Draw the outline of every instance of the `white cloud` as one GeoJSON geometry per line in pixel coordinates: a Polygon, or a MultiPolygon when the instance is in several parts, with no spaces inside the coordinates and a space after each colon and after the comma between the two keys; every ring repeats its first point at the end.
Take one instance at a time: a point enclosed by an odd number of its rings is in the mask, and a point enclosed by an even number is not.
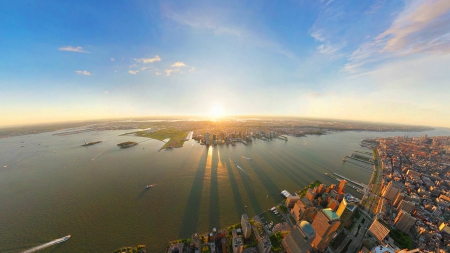
{"type": "Polygon", "coordinates": [[[112,61],[115,61],[115,59],[113,58],[109,59],[112,61]]]}
{"type": "Polygon", "coordinates": [[[109,92],[108,91],[104,91],[104,94],[108,94],[109,92]]]}
{"type": "Polygon", "coordinates": [[[195,71],[195,68],[193,67],[191,67],[190,71],[189,69],[190,72],[195,71]]]}
{"type": "Polygon", "coordinates": [[[156,62],[158,61],[161,61],[161,59],[157,54],[155,57],[151,58],[144,58],[134,59],[135,61],[145,63],[143,64],[156,62]]]}
{"type": "Polygon", "coordinates": [[[325,39],[323,35],[322,36],[323,30],[320,29],[318,30],[313,29],[310,33],[310,34],[316,41],[323,42],[325,39]]]}
{"type": "Polygon", "coordinates": [[[353,72],[357,72],[362,66],[387,59],[396,57],[400,57],[417,53],[450,53],[450,31],[447,26],[450,22],[450,1],[446,0],[420,1],[415,1],[408,1],[404,10],[400,12],[388,29],[377,36],[372,40],[364,43],[348,57],[349,63],[345,65],[343,71],[353,72]]]}
{"type": "Polygon", "coordinates": [[[169,69],[167,69],[165,70],[166,76],[170,76],[170,75],[173,70],[169,69]]]}
{"type": "Polygon", "coordinates": [[[162,74],[159,72],[154,73],[158,76],[162,74]]]}
{"type": "Polygon", "coordinates": [[[185,67],[186,66],[185,63],[181,62],[175,62],[175,63],[170,66],[173,67],[185,67]]]}
{"type": "Polygon", "coordinates": [[[337,47],[332,46],[329,44],[322,44],[317,47],[317,49],[320,53],[327,54],[331,54],[335,52],[340,49],[337,47]]]}
{"type": "Polygon", "coordinates": [[[77,52],[86,53],[90,53],[88,52],[83,50],[83,48],[79,46],[77,47],[67,46],[63,46],[65,47],[61,47],[57,50],[64,51],[77,52]]]}
{"type": "Polygon", "coordinates": [[[128,73],[131,74],[135,75],[136,74],[140,71],[136,70],[136,71],[129,70],[128,73]]]}
{"type": "Polygon", "coordinates": [[[91,73],[85,70],[84,71],[78,70],[74,72],[80,75],[84,75],[89,76],[91,75],[91,73]]]}

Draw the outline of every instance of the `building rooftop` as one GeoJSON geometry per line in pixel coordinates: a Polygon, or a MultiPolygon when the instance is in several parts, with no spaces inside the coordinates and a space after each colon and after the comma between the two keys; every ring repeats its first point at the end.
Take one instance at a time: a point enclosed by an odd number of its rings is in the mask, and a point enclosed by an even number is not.
{"type": "Polygon", "coordinates": [[[311,224],[308,222],[303,220],[303,221],[300,222],[300,227],[306,234],[310,235],[315,233],[315,231],[311,224]]]}
{"type": "Polygon", "coordinates": [[[370,251],[373,253],[393,253],[395,252],[392,248],[383,246],[381,245],[375,247],[370,251]]]}
{"type": "Polygon", "coordinates": [[[330,221],[337,220],[340,218],[335,212],[333,212],[331,208],[325,208],[327,209],[323,209],[322,211],[327,217],[330,221]]]}

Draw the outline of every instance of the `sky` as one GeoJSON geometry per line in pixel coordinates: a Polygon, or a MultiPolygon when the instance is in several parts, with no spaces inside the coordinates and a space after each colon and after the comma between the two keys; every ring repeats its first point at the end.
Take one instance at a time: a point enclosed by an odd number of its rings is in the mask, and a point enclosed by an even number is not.
{"type": "Polygon", "coordinates": [[[221,115],[269,115],[326,118],[450,127],[450,0],[367,0],[229,1],[56,1],[42,0],[38,1],[0,1],[0,126],[79,120],[149,116],[176,115],[216,116],[221,115]]]}

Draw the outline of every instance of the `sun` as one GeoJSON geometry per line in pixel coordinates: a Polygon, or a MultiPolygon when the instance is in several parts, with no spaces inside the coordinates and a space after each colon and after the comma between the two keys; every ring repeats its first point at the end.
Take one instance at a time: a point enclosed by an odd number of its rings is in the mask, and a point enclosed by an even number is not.
{"type": "Polygon", "coordinates": [[[211,110],[211,114],[210,116],[214,119],[222,118],[224,115],[224,107],[221,105],[217,104],[213,106],[212,106],[211,110]]]}

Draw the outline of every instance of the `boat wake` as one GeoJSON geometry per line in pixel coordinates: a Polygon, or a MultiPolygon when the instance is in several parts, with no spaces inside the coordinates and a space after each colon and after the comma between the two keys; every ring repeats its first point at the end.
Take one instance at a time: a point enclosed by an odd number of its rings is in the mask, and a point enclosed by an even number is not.
{"type": "Polygon", "coordinates": [[[93,162],[94,160],[102,155],[107,151],[109,150],[106,150],[102,152],[93,158],[92,159],[93,162]]]}

